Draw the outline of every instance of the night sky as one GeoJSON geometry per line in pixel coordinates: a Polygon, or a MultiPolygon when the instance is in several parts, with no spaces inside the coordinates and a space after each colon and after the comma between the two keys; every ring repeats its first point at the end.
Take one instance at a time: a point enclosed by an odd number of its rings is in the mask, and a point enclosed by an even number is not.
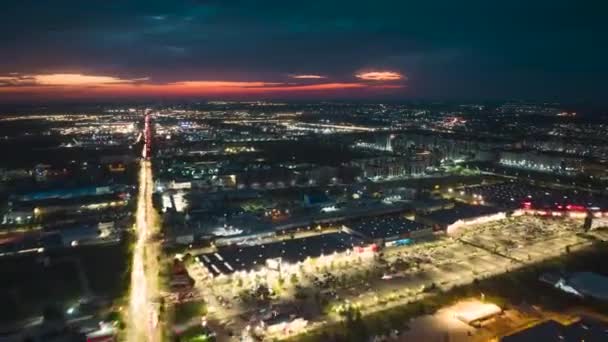
{"type": "Polygon", "coordinates": [[[481,1],[352,1],[177,0],[169,1],[147,0],[3,0],[0,5],[0,102],[41,99],[153,98],[157,97],[240,98],[448,99],[461,100],[512,99],[554,100],[568,102],[608,103],[608,6],[606,1],[517,0],[481,1]]]}

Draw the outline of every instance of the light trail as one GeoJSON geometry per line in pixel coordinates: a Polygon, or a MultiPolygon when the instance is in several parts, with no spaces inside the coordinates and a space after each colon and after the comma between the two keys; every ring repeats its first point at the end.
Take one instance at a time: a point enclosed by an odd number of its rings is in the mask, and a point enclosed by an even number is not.
{"type": "Polygon", "coordinates": [[[158,320],[158,309],[153,300],[159,295],[158,281],[159,267],[157,258],[160,254],[160,243],[147,239],[157,233],[159,227],[155,210],[152,203],[152,197],[153,181],[151,163],[149,159],[151,144],[150,117],[146,112],[144,137],[145,142],[140,163],[139,182],[139,189],[136,216],[136,241],[133,251],[133,255],[129,304],[129,322],[126,337],[128,341],[139,342],[153,342],[160,341],[161,335],[158,320]]]}

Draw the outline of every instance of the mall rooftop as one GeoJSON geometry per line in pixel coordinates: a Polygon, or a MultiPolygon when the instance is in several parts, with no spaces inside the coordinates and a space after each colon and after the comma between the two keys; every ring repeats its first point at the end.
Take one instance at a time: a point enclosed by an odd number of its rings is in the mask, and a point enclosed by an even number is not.
{"type": "Polygon", "coordinates": [[[302,238],[289,239],[281,241],[264,244],[248,246],[229,246],[219,248],[217,252],[197,255],[199,262],[203,264],[212,275],[216,276],[223,274],[229,274],[239,271],[247,271],[261,267],[266,265],[266,261],[271,259],[276,260],[280,258],[281,262],[293,264],[304,260],[334,253],[347,251],[355,247],[363,245],[362,241],[356,237],[345,233],[331,233],[302,238]]]}

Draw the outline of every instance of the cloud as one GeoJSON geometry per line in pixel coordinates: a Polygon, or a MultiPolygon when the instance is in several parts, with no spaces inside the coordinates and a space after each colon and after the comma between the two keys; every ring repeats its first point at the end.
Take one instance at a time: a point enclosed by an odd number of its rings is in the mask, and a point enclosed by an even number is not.
{"type": "Polygon", "coordinates": [[[22,76],[14,73],[11,73],[7,76],[0,76],[0,87],[11,87],[18,86],[31,85],[35,84],[35,81],[30,77],[26,76],[22,76]]]}
{"type": "Polygon", "coordinates": [[[129,79],[125,79],[109,76],[84,75],[82,74],[44,74],[42,75],[33,75],[31,76],[37,84],[42,85],[72,86],[92,86],[99,85],[120,84],[141,82],[149,79],[147,78],[129,79]]]}
{"type": "Polygon", "coordinates": [[[88,75],[78,74],[45,74],[23,75],[12,73],[7,76],[0,76],[0,86],[86,86],[101,86],[121,84],[131,84],[143,82],[149,80],[149,78],[125,79],[109,76],[88,75]]]}
{"type": "Polygon", "coordinates": [[[391,71],[372,71],[368,72],[362,72],[355,75],[357,78],[368,81],[393,81],[405,79],[405,76],[397,72],[391,71]]]}
{"type": "Polygon", "coordinates": [[[328,76],[309,74],[293,74],[288,76],[292,77],[290,78],[299,79],[326,79],[327,77],[328,76]]]}

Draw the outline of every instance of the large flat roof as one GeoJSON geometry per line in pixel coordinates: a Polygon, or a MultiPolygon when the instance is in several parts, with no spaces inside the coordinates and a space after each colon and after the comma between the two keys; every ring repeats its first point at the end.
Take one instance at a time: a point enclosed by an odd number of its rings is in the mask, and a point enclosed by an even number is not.
{"type": "Polygon", "coordinates": [[[589,208],[598,208],[603,210],[608,208],[608,197],[581,190],[571,189],[552,189],[529,184],[524,182],[505,182],[503,183],[465,187],[464,192],[468,195],[480,195],[484,200],[497,206],[512,209],[520,208],[523,202],[528,202],[532,207],[540,209],[558,209],[569,205],[589,208]]]}
{"type": "Polygon", "coordinates": [[[600,275],[595,273],[589,272],[578,272],[573,274],[568,280],[568,283],[574,287],[578,291],[582,293],[583,295],[606,301],[608,301],[608,277],[600,275]]]}
{"type": "Polygon", "coordinates": [[[501,308],[495,304],[471,299],[473,300],[468,300],[460,301],[448,308],[452,312],[454,317],[467,324],[471,324],[475,322],[489,318],[502,312],[501,308]]]}
{"type": "Polygon", "coordinates": [[[238,271],[247,271],[265,265],[267,259],[272,259],[281,258],[283,262],[294,263],[305,260],[308,257],[317,257],[321,255],[327,255],[336,252],[342,252],[354,247],[362,244],[361,240],[349,234],[341,233],[331,233],[302,238],[284,240],[276,242],[250,246],[245,246],[233,245],[219,248],[218,252],[203,254],[198,256],[199,260],[210,272],[216,276],[220,274],[229,274],[238,271]]]}
{"type": "Polygon", "coordinates": [[[500,208],[478,205],[479,206],[463,205],[458,205],[453,208],[440,210],[422,216],[423,218],[442,224],[448,225],[460,220],[464,220],[497,213],[501,212],[500,208]]]}
{"type": "Polygon", "coordinates": [[[392,215],[388,216],[381,216],[363,219],[346,225],[351,229],[371,239],[383,239],[404,236],[408,236],[410,232],[427,228],[424,224],[409,220],[399,215],[392,215]]]}
{"type": "Polygon", "coordinates": [[[547,321],[505,337],[501,338],[500,342],[556,341],[575,341],[598,342],[608,341],[608,324],[593,320],[584,318],[579,321],[569,325],[563,325],[557,321],[551,320],[547,321]]]}

